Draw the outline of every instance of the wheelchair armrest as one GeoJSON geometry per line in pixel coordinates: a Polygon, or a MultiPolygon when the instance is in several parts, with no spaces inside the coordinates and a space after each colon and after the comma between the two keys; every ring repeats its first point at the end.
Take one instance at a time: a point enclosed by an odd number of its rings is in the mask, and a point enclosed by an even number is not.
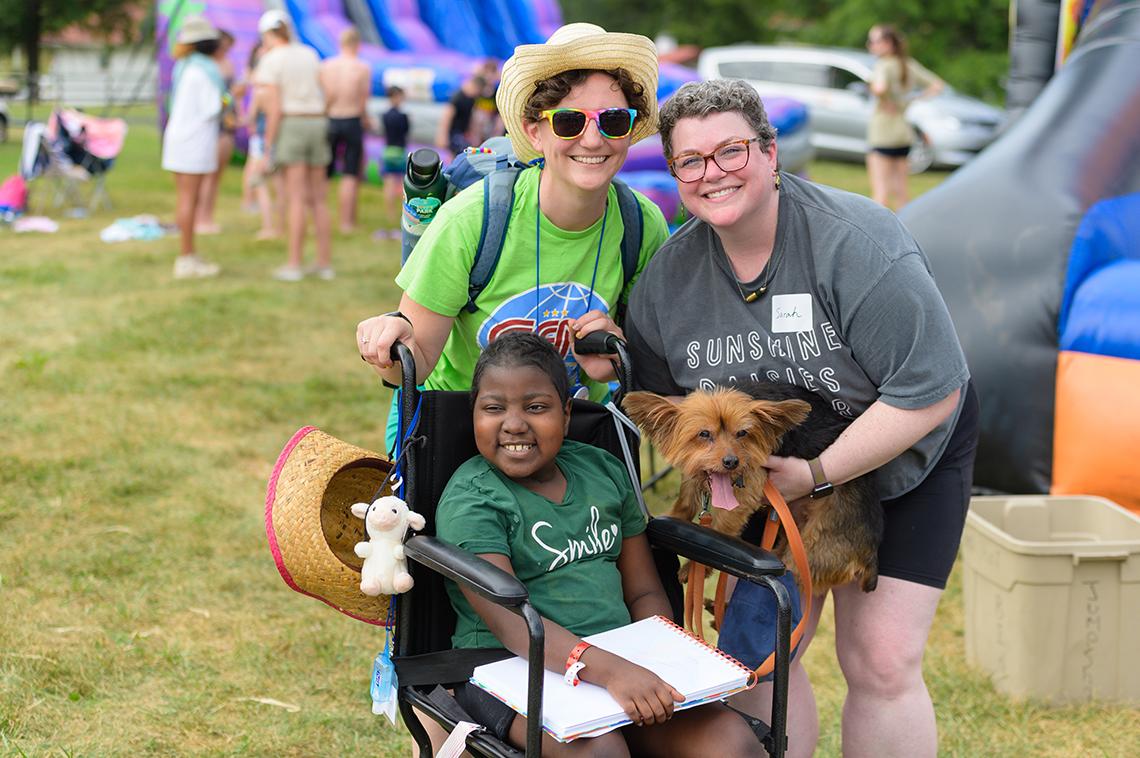
{"type": "Polygon", "coordinates": [[[667,517],[657,517],[650,520],[646,530],[651,544],[710,567],[746,579],[756,581],[765,576],[778,576],[785,573],[785,565],[772,553],[738,538],[728,536],[690,522],[667,517]]]}
{"type": "Polygon", "coordinates": [[[429,536],[419,535],[411,538],[404,545],[405,553],[408,558],[448,578],[472,589],[485,598],[501,606],[517,607],[528,601],[528,593],[524,585],[516,577],[471,553],[429,536]]]}

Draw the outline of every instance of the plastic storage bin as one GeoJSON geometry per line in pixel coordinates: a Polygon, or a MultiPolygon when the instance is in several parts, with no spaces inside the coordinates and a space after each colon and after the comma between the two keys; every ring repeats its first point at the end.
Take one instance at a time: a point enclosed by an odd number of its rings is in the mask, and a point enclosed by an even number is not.
{"type": "Polygon", "coordinates": [[[1057,704],[1098,699],[1140,703],[1140,518],[1109,500],[1090,496],[1005,496],[972,498],[962,542],[967,660],[990,674],[997,689],[1012,696],[1037,698],[1057,704]]]}

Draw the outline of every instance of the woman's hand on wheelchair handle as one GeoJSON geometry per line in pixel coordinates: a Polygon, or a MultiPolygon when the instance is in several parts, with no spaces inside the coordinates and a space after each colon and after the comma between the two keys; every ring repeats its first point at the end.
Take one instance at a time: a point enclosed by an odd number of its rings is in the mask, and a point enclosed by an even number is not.
{"type": "Polygon", "coordinates": [[[359,323],[356,330],[357,348],[362,358],[378,370],[390,369],[393,365],[392,348],[396,342],[401,342],[415,354],[414,330],[408,321],[397,316],[382,315],[369,318],[359,323]]]}
{"type": "MultiPolygon", "coordinates": [[[[624,333],[605,312],[596,309],[588,312],[570,324],[574,338],[580,338],[593,332],[604,331],[616,334],[624,340],[624,333]]],[[[617,378],[614,369],[610,356],[605,355],[587,355],[575,353],[575,358],[587,376],[596,381],[607,382],[617,378]]]]}

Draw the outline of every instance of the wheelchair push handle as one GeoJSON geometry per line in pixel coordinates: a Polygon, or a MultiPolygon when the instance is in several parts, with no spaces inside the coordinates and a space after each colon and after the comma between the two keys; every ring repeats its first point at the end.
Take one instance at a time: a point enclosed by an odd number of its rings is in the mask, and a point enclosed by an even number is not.
{"type": "Polygon", "coordinates": [[[617,354],[620,345],[624,345],[624,341],[617,335],[607,331],[596,331],[579,338],[575,338],[574,349],[578,354],[617,354]]]}
{"type": "Polygon", "coordinates": [[[412,352],[407,346],[398,341],[393,343],[390,352],[391,359],[399,363],[401,368],[402,384],[402,389],[406,392],[415,390],[416,384],[416,371],[415,360],[412,352]]]}
{"type": "Polygon", "coordinates": [[[630,368],[631,364],[627,350],[625,340],[616,334],[604,331],[596,331],[575,340],[573,349],[579,354],[596,354],[611,355],[615,357],[615,371],[619,387],[614,396],[615,401],[620,399],[621,395],[631,387],[632,379],[630,368]]]}

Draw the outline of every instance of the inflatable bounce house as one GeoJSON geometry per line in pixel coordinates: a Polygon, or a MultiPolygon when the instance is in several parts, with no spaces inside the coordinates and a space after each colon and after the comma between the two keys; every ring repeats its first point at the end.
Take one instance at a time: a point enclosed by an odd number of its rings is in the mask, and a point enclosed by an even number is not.
{"type": "Polygon", "coordinates": [[[900,215],[926,251],[959,332],[981,400],[981,437],[974,484],[1007,493],[1099,494],[1140,512],[1140,465],[1133,457],[1140,448],[1140,15],[1140,2],[1119,0],[1065,0],[1055,44],[1056,70],[1008,130],[978,157],[937,188],[906,207],[900,215]]]}
{"type": "MultiPolygon", "coordinates": [[[[339,34],[353,24],[361,34],[360,55],[373,69],[373,95],[382,96],[389,85],[400,85],[413,101],[446,102],[480,60],[508,58],[516,45],[542,42],[564,22],[556,0],[159,0],[156,30],[159,66],[159,101],[161,111],[171,84],[173,42],[184,17],[201,14],[236,38],[229,57],[236,72],[245,72],[252,47],[256,44],[258,18],[271,6],[286,9],[299,39],[325,58],[336,55],[339,34]]],[[[648,139],[632,147],[621,178],[657,203],[669,221],[675,224],[684,219],[679,197],[656,138],[648,139]]],[[[796,101],[783,98],[766,102],[769,118],[783,137],[808,128],[806,107],[796,101]]],[[[663,101],[685,82],[699,78],[694,70],[674,64],[662,63],[657,96],[663,101]]],[[[379,184],[383,140],[369,135],[365,146],[368,180],[379,184]]],[[[245,147],[239,132],[239,150],[245,147]]]]}

